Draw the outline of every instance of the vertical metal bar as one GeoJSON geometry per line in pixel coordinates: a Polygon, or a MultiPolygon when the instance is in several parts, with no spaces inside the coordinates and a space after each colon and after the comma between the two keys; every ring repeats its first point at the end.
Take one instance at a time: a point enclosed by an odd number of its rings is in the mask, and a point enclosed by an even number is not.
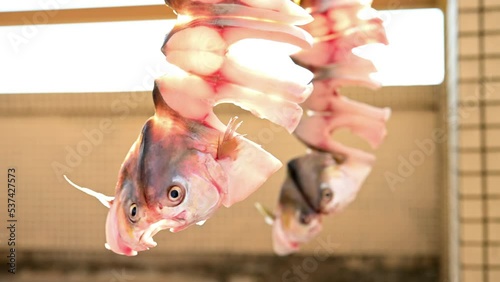
{"type": "Polygon", "coordinates": [[[448,141],[447,146],[448,156],[447,160],[448,206],[448,278],[450,282],[461,282],[460,271],[460,261],[459,244],[460,240],[459,236],[460,232],[459,212],[458,203],[459,199],[458,180],[458,135],[457,131],[458,127],[458,116],[454,113],[457,113],[458,101],[458,25],[458,11],[457,0],[448,0],[446,10],[447,46],[447,104],[448,112],[454,114],[448,114],[448,141]]]}

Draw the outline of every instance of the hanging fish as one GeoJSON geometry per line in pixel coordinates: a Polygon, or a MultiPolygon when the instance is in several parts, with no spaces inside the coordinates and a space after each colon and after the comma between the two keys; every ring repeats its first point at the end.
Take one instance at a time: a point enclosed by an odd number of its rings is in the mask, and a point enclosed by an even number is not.
{"type": "Polygon", "coordinates": [[[116,253],[131,256],[157,245],[152,237],[161,230],[166,229],[176,232],[195,224],[203,224],[221,206],[228,207],[246,198],[263,184],[267,178],[281,167],[281,163],[259,146],[236,132],[240,123],[234,118],[225,126],[213,112],[213,107],[220,103],[232,103],[284,127],[291,133],[296,127],[302,114],[302,108],[297,104],[306,100],[312,90],[313,73],[293,63],[289,55],[302,48],[311,46],[312,39],[309,34],[294,25],[309,23],[313,18],[300,7],[287,0],[262,1],[258,0],[167,0],[166,4],[175,10],[178,15],[177,23],[164,42],[162,51],[171,65],[167,74],[155,80],[153,99],[155,106],[155,115],[146,122],[138,139],[132,146],[120,169],[114,197],[104,195],[87,188],[80,187],[67,179],[74,187],[96,198],[110,209],[106,221],[106,247],[116,253]]]}
{"type": "Polygon", "coordinates": [[[353,48],[372,43],[388,44],[381,20],[370,6],[371,2],[355,0],[295,0],[309,12],[315,20],[303,27],[313,36],[313,47],[292,55],[294,61],[314,73],[314,91],[301,105],[305,113],[294,132],[295,136],[314,152],[289,161],[287,176],[281,189],[278,205],[272,214],[258,203],[257,207],[265,217],[267,222],[272,224],[272,238],[274,251],[280,255],[285,255],[298,251],[301,245],[309,241],[321,231],[323,215],[334,214],[348,206],[355,198],[370,171],[375,160],[375,156],[359,149],[347,146],[335,140],[332,136],[335,131],[345,127],[365,140],[374,148],[380,146],[387,133],[386,124],[391,114],[390,108],[380,108],[354,101],[340,95],[340,87],[349,85],[354,86],[364,86],[374,89],[381,87],[379,83],[371,78],[370,74],[377,71],[371,61],[359,57],[352,53],[353,48]]]}
{"type": "Polygon", "coordinates": [[[326,152],[315,151],[291,160],[287,166],[287,175],[281,190],[277,206],[273,214],[258,203],[256,207],[265,217],[267,222],[272,225],[272,239],[274,252],[279,255],[285,255],[298,251],[301,245],[308,242],[320,233],[322,226],[322,216],[334,214],[342,210],[355,199],[364,181],[371,171],[372,161],[350,157],[342,160],[326,152]]]}
{"type": "Polygon", "coordinates": [[[196,223],[202,224],[222,205],[227,207],[246,198],[252,193],[273,173],[281,167],[280,162],[251,141],[235,133],[239,125],[235,116],[229,123],[224,133],[196,121],[184,118],[170,108],[163,100],[157,86],[153,92],[156,114],[146,122],[138,139],[132,147],[121,167],[114,197],[105,196],[86,188],[82,188],[70,182],[73,186],[98,199],[106,206],[110,208],[106,222],[106,232],[107,248],[119,254],[134,255],[157,245],[152,238],[161,229],[170,229],[173,233],[182,230],[196,223]]]}

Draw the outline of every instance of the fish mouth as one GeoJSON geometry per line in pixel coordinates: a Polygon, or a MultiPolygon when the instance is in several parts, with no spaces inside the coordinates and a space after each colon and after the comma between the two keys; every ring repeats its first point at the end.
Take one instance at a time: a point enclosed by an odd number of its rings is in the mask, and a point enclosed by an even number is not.
{"type": "Polygon", "coordinates": [[[157,246],[157,242],[153,241],[153,236],[157,234],[159,231],[170,228],[174,228],[179,226],[183,224],[176,221],[168,219],[162,219],[157,222],[150,225],[142,234],[139,239],[139,243],[147,249],[157,246]]]}
{"type": "Polygon", "coordinates": [[[188,227],[187,220],[187,216],[188,214],[186,210],[184,210],[171,217],[171,221],[177,223],[168,226],[170,232],[177,232],[183,230],[188,227]]]}
{"type": "Polygon", "coordinates": [[[185,223],[186,218],[187,214],[187,211],[185,210],[182,211],[172,217],[174,219],[178,221],[179,222],[185,223]]]}

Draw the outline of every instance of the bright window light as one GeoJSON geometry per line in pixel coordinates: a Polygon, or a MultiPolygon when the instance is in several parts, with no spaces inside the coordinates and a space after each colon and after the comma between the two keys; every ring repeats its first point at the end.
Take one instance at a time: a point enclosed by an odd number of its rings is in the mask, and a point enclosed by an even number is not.
{"type": "Polygon", "coordinates": [[[0,27],[0,93],[56,93],[79,92],[114,92],[148,90],[153,89],[153,79],[160,76],[166,72],[167,64],[165,57],[160,50],[164,37],[172,28],[175,20],[152,20],[146,21],[116,22],[25,26],[10,26],[0,27]]]}
{"type": "MultiPolygon", "coordinates": [[[[164,37],[171,29],[176,21],[170,20],[69,24],[8,26],[0,27],[0,93],[52,93],[144,91],[151,90],[153,86],[153,79],[166,73],[168,68],[164,56],[160,51],[164,37]]],[[[374,45],[356,49],[356,53],[372,59],[379,70],[374,76],[385,85],[435,85],[443,82],[444,72],[444,38],[443,15],[439,9],[416,9],[411,10],[382,11],[390,46],[374,45]]]]}
{"type": "Polygon", "coordinates": [[[162,0],[105,0],[107,1],[99,0],[2,0],[2,3],[0,7],[0,12],[25,11],[50,10],[72,9],[79,8],[113,7],[124,6],[160,5],[164,5],[166,3],[162,0]]]}
{"type": "Polygon", "coordinates": [[[372,75],[374,78],[379,81],[385,86],[406,85],[437,85],[442,83],[444,78],[444,53],[444,20],[443,13],[438,9],[413,9],[409,10],[403,10],[381,11],[381,16],[384,20],[389,44],[387,47],[380,44],[373,44],[354,49],[354,53],[373,61],[379,72],[372,75]]]}

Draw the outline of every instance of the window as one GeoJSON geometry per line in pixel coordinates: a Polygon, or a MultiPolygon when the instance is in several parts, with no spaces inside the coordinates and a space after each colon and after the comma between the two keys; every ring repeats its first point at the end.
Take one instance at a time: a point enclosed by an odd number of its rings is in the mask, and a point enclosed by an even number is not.
{"type": "Polygon", "coordinates": [[[444,43],[444,20],[443,13],[438,9],[413,9],[405,10],[380,11],[386,28],[389,45],[374,44],[361,47],[353,51],[363,57],[371,59],[379,71],[372,75],[385,86],[404,85],[436,85],[441,84],[444,78],[445,62],[444,58],[445,54],[444,43]]]}
{"type": "MultiPolygon", "coordinates": [[[[137,21],[11,26],[0,26],[0,93],[50,93],[146,91],[152,89],[153,79],[166,72],[167,66],[164,56],[160,50],[164,37],[171,29],[176,21],[170,20],[145,20],[137,21]]],[[[363,57],[372,58],[380,73],[372,74],[385,85],[424,85],[441,84],[444,76],[444,25],[442,12],[437,9],[416,9],[408,10],[380,11],[385,21],[390,46],[373,45],[358,48],[354,51],[363,57]]],[[[10,1],[11,9],[32,7],[17,1],[10,1]]],[[[113,1],[114,3],[145,4],[154,1],[113,1]]],[[[77,2],[92,2],[94,6],[99,1],[73,1],[77,2]]],[[[27,1],[32,3],[40,1],[27,1]]]]}
{"type": "Polygon", "coordinates": [[[78,92],[112,92],[150,90],[153,86],[153,79],[165,73],[166,69],[165,57],[160,50],[164,37],[172,28],[176,21],[170,20],[152,20],[144,21],[45,25],[9,26],[0,27],[0,89],[0,93],[55,93],[78,92]]]}

